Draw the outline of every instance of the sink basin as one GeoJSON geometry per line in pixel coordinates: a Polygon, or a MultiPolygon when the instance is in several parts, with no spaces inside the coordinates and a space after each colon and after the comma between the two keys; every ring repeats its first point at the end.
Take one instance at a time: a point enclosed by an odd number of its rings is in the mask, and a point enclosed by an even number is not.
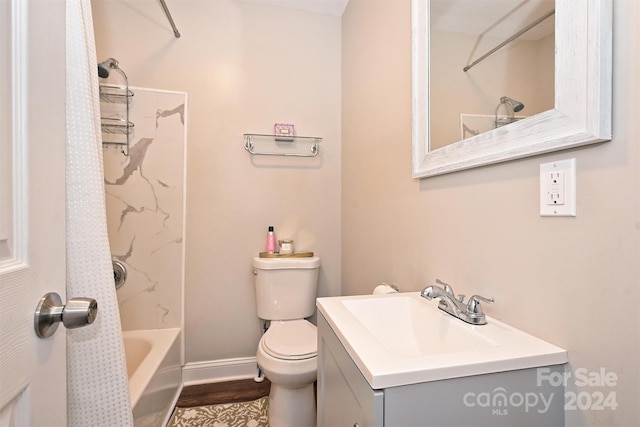
{"type": "Polygon", "coordinates": [[[438,380],[567,363],[567,351],[487,316],[487,325],[472,325],[459,320],[437,308],[437,300],[427,301],[416,292],[379,295],[321,298],[316,301],[319,311],[334,331],[372,388],[377,389],[438,380]]]}
{"type": "Polygon", "coordinates": [[[433,310],[426,301],[421,301],[409,296],[402,296],[390,298],[366,298],[350,299],[341,301],[345,308],[390,355],[396,357],[411,357],[425,355],[432,355],[470,351],[497,345],[497,343],[461,322],[452,322],[438,310],[433,310]]]}

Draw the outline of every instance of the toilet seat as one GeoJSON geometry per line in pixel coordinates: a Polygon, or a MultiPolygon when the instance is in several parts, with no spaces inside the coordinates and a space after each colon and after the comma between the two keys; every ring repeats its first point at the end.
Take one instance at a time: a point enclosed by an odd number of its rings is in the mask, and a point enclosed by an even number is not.
{"type": "Polygon", "coordinates": [[[261,339],[261,347],[267,354],[275,358],[286,360],[298,360],[309,359],[317,356],[317,328],[312,324],[304,319],[296,320],[276,322],[272,322],[270,327],[261,339]]]}

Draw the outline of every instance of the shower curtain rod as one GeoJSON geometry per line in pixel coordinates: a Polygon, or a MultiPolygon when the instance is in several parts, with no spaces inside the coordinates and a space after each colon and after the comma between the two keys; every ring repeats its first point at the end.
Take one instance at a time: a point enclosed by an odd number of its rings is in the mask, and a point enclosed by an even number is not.
{"type": "Polygon", "coordinates": [[[498,50],[528,31],[542,22],[554,14],[555,14],[555,8],[527,26],[516,33],[476,60],[463,68],[463,71],[466,72],[474,66],[482,61],[494,53],[498,50]]]}
{"type": "Polygon", "coordinates": [[[181,35],[177,29],[170,12],[165,2],[165,0],[159,0],[164,11],[166,15],[173,30],[174,34],[176,38],[180,38],[182,36],[181,35]]]}

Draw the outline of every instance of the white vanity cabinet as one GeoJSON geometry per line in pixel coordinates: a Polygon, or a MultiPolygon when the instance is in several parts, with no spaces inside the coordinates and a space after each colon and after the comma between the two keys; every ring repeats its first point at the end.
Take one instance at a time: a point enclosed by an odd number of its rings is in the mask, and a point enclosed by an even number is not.
{"type": "Polygon", "coordinates": [[[322,315],[318,314],[318,380],[317,384],[318,412],[318,427],[336,427],[340,426],[351,427],[380,427],[384,426],[383,413],[383,400],[384,394],[382,390],[373,390],[369,385],[332,330],[322,315]]]}
{"type": "Polygon", "coordinates": [[[555,427],[564,425],[564,387],[558,383],[564,372],[563,364],[460,377],[395,386],[377,390],[372,388],[322,313],[318,313],[318,427],[463,427],[467,426],[480,427],[544,426],[555,427]]]}

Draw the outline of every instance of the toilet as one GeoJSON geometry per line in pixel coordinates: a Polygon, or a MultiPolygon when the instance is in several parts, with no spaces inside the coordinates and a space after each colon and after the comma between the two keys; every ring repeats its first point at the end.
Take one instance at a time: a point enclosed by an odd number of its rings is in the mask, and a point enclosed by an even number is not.
{"type": "Polygon", "coordinates": [[[259,318],[270,321],[270,326],[259,341],[257,352],[257,362],[263,373],[271,382],[268,419],[270,427],[314,427],[316,423],[316,406],[314,385],[317,375],[317,327],[305,319],[314,315],[318,273],[320,262],[319,257],[257,258],[253,258],[255,280],[257,313],[259,318]]]}

